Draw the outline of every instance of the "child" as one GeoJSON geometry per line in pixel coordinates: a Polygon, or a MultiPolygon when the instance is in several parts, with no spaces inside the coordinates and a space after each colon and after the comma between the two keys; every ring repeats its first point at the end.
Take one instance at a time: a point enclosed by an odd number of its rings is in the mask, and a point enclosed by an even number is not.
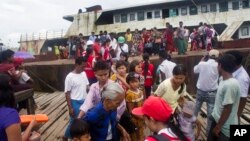
{"type": "Polygon", "coordinates": [[[111,61],[112,65],[111,66],[111,76],[116,73],[117,73],[116,68],[117,59],[116,58],[112,58],[111,61]]]}
{"type": "Polygon", "coordinates": [[[145,79],[144,86],[145,90],[146,98],[150,96],[151,94],[151,89],[153,85],[153,78],[154,72],[154,68],[153,63],[152,65],[149,61],[149,55],[148,53],[144,53],[143,56],[144,63],[143,61],[141,65],[143,72],[142,70],[142,74],[144,77],[144,81],[145,79]]]}
{"type": "Polygon", "coordinates": [[[181,131],[183,132],[186,137],[187,138],[191,141],[195,141],[199,137],[201,128],[201,124],[199,120],[194,116],[194,112],[195,104],[191,101],[186,101],[183,106],[182,110],[179,114],[178,116],[178,120],[180,127],[181,131]],[[195,126],[197,126],[197,132],[195,135],[195,126]]]}
{"type": "MultiPolygon", "coordinates": [[[[142,106],[143,100],[143,93],[139,88],[139,78],[140,76],[134,72],[130,72],[127,77],[126,80],[130,87],[126,93],[126,97],[125,98],[127,103],[128,111],[131,115],[132,113],[132,109],[137,107],[142,106]]],[[[142,124],[145,122],[138,117],[133,115],[132,117],[132,121],[136,126],[138,130],[131,134],[131,140],[134,141],[142,141],[144,138],[144,129],[143,131],[144,124],[142,124]]]]}
{"type": "Polygon", "coordinates": [[[89,130],[89,126],[87,122],[83,120],[78,119],[74,119],[70,128],[70,133],[72,137],[73,141],[90,141],[91,139],[90,133],[89,130]]]}
{"type": "Polygon", "coordinates": [[[126,82],[127,70],[127,63],[124,61],[117,61],[116,65],[116,69],[117,73],[113,74],[110,79],[118,83],[122,86],[125,91],[126,91],[129,86],[126,82]]]}
{"type": "Polygon", "coordinates": [[[127,67],[129,64],[128,57],[129,59],[128,53],[122,52],[120,55],[120,59],[121,61],[125,61],[127,63],[127,67]]]}
{"type": "MultiPolygon", "coordinates": [[[[140,88],[144,93],[144,82],[145,80],[143,76],[142,75],[142,70],[140,62],[137,60],[133,60],[130,65],[129,70],[129,72],[134,72],[140,76],[139,85],[140,83],[140,88]]],[[[145,95],[144,96],[145,98],[145,95]]]]}

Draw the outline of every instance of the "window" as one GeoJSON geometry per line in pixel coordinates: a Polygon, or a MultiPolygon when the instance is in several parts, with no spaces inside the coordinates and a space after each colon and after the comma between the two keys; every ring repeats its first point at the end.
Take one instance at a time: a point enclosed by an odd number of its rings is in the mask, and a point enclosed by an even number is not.
{"type": "Polygon", "coordinates": [[[239,2],[238,1],[234,1],[233,3],[232,1],[232,9],[234,10],[238,10],[239,8],[239,2]]]}
{"type": "Polygon", "coordinates": [[[187,9],[188,8],[185,7],[181,8],[181,15],[187,15],[187,9]]]}
{"type": "Polygon", "coordinates": [[[201,5],[201,12],[203,13],[207,13],[208,12],[207,5],[201,5]]]}
{"type": "Polygon", "coordinates": [[[120,21],[120,15],[115,15],[115,23],[119,23],[120,21]]]}
{"type": "Polygon", "coordinates": [[[242,3],[242,8],[248,8],[249,6],[249,0],[243,0],[242,3]]]}
{"type": "Polygon", "coordinates": [[[152,19],[152,12],[147,12],[147,19],[152,19]]]}
{"type": "Polygon", "coordinates": [[[220,2],[219,5],[219,10],[220,12],[224,12],[228,11],[228,2],[220,2]]]}
{"type": "Polygon", "coordinates": [[[143,21],[144,19],[144,12],[138,12],[137,15],[137,20],[139,21],[143,21]]]}
{"type": "Polygon", "coordinates": [[[126,23],[127,21],[127,14],[121,14],[121,23],[126,23]]]}
{"type": "Polygon", "coordinates": [[[244,36],[248,36],[249,35],[249,31],[248,27],[242,27],[241,30],[241,35],[244,36]]]}
{"type": "Polygon", "coordinates": [[[178,16],[178,9],[170,9],[169,12],[169,17],[174,17],[178,16]]]}
{"type": "Polygon", "coordinates": [[[217,12],[217,6],[214,2],[214,4],[210,4],[210,12],[217,12]]]}
{"type": "Polygon", "coordinates": [[[135,21],[135,15],[136,14],[132,13],[128,16],[130,16],[130,21],[135,21]]]}
{"type": "Polygon", "coordinates": [[[160,11],[154,11],[154,18],[160,18],[160,11]]]}
{"type": "Polygon", "coordinates": [[[190,6],[190,15],[197,15],[197,10],[196,6],[190,6]]]}

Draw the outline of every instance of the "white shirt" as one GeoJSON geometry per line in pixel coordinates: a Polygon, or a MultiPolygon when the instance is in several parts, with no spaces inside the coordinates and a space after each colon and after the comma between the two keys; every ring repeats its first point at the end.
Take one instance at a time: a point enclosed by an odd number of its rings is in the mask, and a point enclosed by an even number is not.
{"type": "MultiPolygon", "coordinates": [[[[176,65],[176,63],[170,61],[166,59],[166,60],[163,61],[159,66],[159,70],[165,74],[165,78],[167,79],[173,76],[173,73],[172,72],[174,68],[176,65]]],[[[162,81],[164,81],[163,79],[162,81]]]]}
{"type": "Polygon", "coordinates": [[[124,43],[122,47],[121,47],[119,47],[118,45],[118,51],[116,56],[117,60],[120,60],[120,55],[122,51],[121,52],[121,48],[122,48],[123,51],[127,53],[129,52],[128,47],[128,45],[124,43]]]}
{"type": "MultiPolygon", "coordinates": [[[[19,84],[26,84],[27,82],[30,78],[30,77],[27,73],[23,72],[22,73],[19,79],[18,80],[19,84]]],[[[19,71],[17,69],[16,74],[17,74],[21,71],[19,71]]]]}
{"type": "Polygon", "coordinates": [[[114,37],[112,41],[111,39],[110,47],[111,46],[114,51],[117,47],[117,41],[114,37]]]}
{"type": "Polygon", "coordinates": [[[111,140],[113,137],[111,127],[111,122],[109,122],[108,131],[107,135],[106,140],[111,140]]]}
{"type": "Polygon", "coordinates": [[[243,67],[242,65],[241,67],[236,70],[233,74],[233,77],[237,79],[239,83],[240,87],[240,88],[241,97],[245,97],[244,98],[248,96],[248,91],[250,83],[250,79],[248,74],[244,68],[243,67]]]}
{"type": "Polygon", "coordinates": [[[70,95],[71,99],[76,100],[84,100],[86,98],[87,94],[87,85],[89,85],[89,81],[88,80],[85,72],[79,73],[81,74],[77,74],[75,73],[71,72],[66,76],[65,83],[65,93],[69,91],[70,91],[70,95]]]}
{"type": "Polygon", "coordinates": [[[218,69],[218,64],[214,59],[210,59],[206,62],[202,61],[197,65],[194,68],[194,73],[199,74],[199,77],[197,83],[197,88],[203,91],[210,91],[217,90],[218,86],[218,80],[219,76],[218,69]]]}

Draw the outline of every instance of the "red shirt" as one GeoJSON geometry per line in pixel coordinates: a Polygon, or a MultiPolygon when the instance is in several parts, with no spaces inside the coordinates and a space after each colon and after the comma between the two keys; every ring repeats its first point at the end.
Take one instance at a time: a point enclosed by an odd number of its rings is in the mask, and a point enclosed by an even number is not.
{"type": "Polygon", "coordinates": [[[111,57],[109,51],[109,47],[105,47],[104,51],[103,60],[105,60],[106,61],[111,59],[111,57]]]}
{"type": "MultiPolygon", "coordinates": [[[[154,68],[153,64],[149,63],[148,70],[147,75],[146,73],[146,78],[144,84],[144,86],[152,86],[153,84],[153,78],[154,72],[154,68]]],[[[142,75],[144,78],[145,71],[144,73],[144,68],[145,64],[144,61],[141,65],[142,69],[142,75]]]]}
{"type": "Polygon", "coordinates": [[[97,59],[97,60],[101,59],[102,55],[101,54],[101,49],[100,44],[95,42],[93,45],[93,49],[94,49],[95,56],[97,59]]]}
{"type": "Polygon", "coordinates": [[[4,63],[0,64],[0,73],[4,73],[10,75],[10,76],[14,75],[15,71],[15,69],[14,64],[13,64],[4,63]]]}
{"type": "Polygon", "coordinates": [[[84,66],[84,70],[88,78],[95,78],[95,76],[94,71],[92,66],[94,58],[94,56],[92,55],[90,55],[87,60],[87,64],[85,68],[84,66]]]}

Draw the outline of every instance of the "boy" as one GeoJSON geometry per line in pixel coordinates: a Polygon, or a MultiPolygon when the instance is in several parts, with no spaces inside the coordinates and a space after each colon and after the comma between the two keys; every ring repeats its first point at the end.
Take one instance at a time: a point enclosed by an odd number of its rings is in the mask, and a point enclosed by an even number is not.
{"type": "MultiPolygon", "coordinates": [[[[84,67],[86,66],[87,58],[83,57],[80,57],[75,60],[75,67],[73,71],[68,74],[65,80],[65,95],[69,111],[70,119],[69,125],[70,125],[73,119],[76,118],[79,113],[79,109],[80,107],[83,103],[87,95],[87,88],[89,84],[89,82],[85,72],[83,70],[84,67]]],[[[64,141],[67,141],[67,138],[71,138],[71,136],[69,130],[69,126],[68,126],[65,132],[65,134],[64,141]]]]}
{"type": "Polygon", "coordinates": [[[71,125],[70,129],[70,133],[72,137],[73,141],[90,141],[91,139],[89,128],[89,126],[87,122],[83,120],[78,119],[74,119],[71,125]]]}

